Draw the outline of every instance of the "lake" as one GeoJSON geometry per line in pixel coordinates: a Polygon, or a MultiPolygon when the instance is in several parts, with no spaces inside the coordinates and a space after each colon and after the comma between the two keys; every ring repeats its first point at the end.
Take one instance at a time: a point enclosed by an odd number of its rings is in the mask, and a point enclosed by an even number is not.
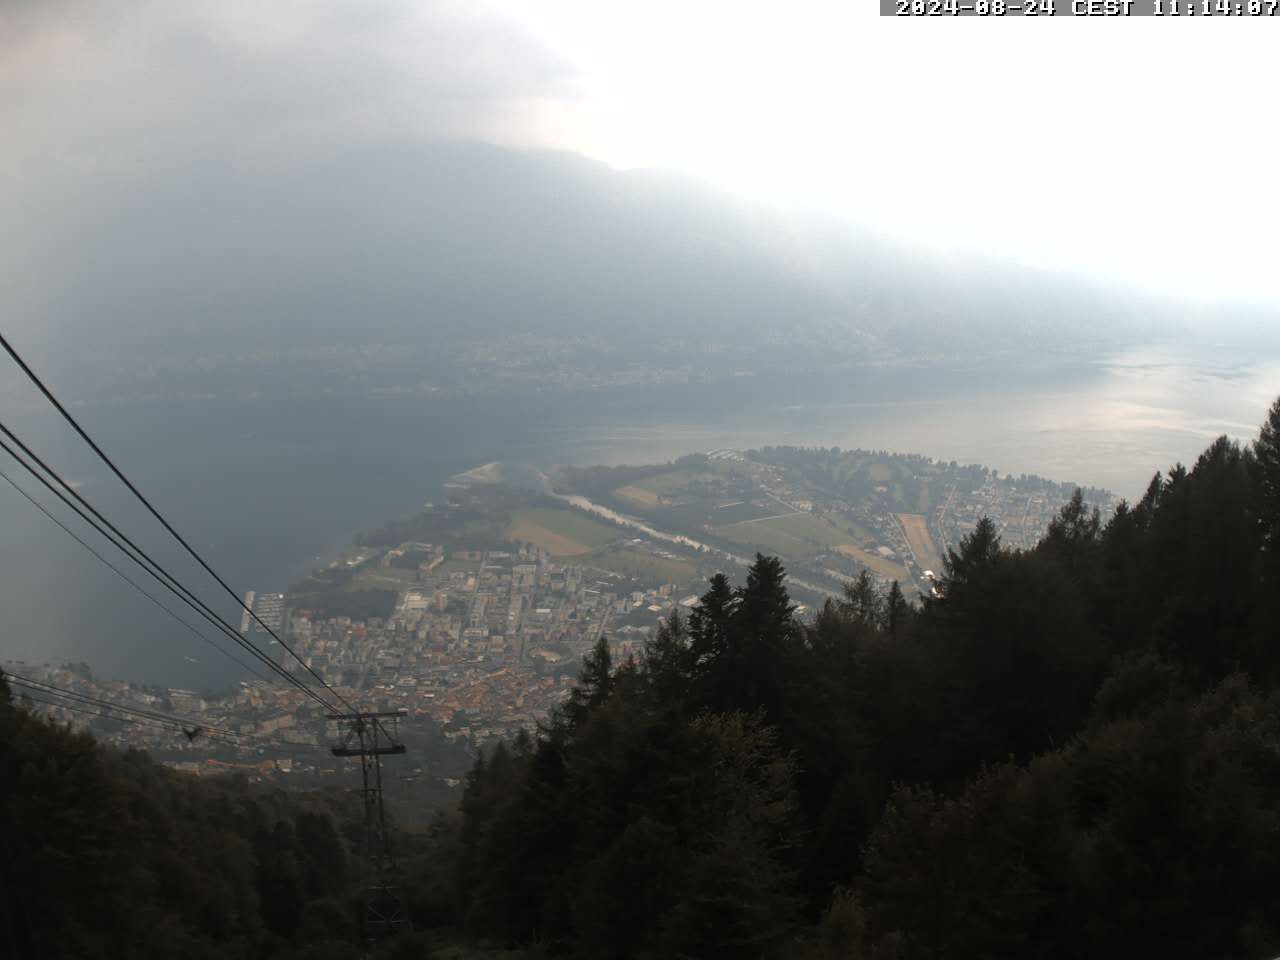
{"type": "MultiPolygon", "coordinates": [[[[1280,363],[1203,347],[1191,351],[1137,350],[1090,364],[992,369],[869,368],[838,375],[743,376],[720,384],[619,387],[573,395],[558,393],[476,398],[294,396],[283,389],[262,396],[127,402],[75,409],[82,422],[134,480],[237,590],[280,590],[351,541],[354,533],[419,508],[451,474],[500,458],[539,464],[653,462],[714,448],[788,444],[871,448],[916,453],[1107,488],[1130,499],[1140,494],[1153,472],[1179,461],[1190,463],[1215,435],[1251,439],[1280,388],[1280,363]]],[[[216,687],[237,678],[238,670],[135,594],[0,481],[0,658],[85,660],[102,675],[184,686],[216,687]]],[[[151,550],[213,604],[217,587],[180,555],[53,415],[33,404],[5,414],[6,423],[76,482],[84,495],[151,550]]],[[[240,621],[230,600],[217,605],[234,625],[240,621]]]]}

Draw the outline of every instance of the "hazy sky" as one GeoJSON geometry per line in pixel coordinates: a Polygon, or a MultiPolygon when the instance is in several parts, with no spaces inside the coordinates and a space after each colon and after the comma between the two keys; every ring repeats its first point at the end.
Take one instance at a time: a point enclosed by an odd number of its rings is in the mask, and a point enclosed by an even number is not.
{"type": "Polygon", "coordinates": [[[93,191],[198,157],[237,169],[285,165],[297,154],[383,138],[478,137],[506,145],[553,147],[580,152],[619,167],[653,166],[685,172],[749,197],[840,212],[937,245],[976,245],[1034,263],[1083,265],[1183,292],[1254,292],[1280,297],[1276,226],[1280,222],[1279,135],[1274,121],[1279,24],[1267,19],[880,19],[871,3],[827,2],[524,0],[100,0],[0,0],[0,201],[40,186],[93,191]]]}

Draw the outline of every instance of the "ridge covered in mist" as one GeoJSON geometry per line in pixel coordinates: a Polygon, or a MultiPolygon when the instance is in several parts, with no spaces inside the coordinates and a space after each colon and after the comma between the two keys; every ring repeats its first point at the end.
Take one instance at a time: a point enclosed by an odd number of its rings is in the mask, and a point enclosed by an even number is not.
{"type": "Polygon", "coordinates": [[[0,240],[3,306],[41,363],[80,365],[92,345],[99,377],[112,359],[131,382],[165,373],[365,369],[396,385],[490,373],[485,362],[536,373],[569,366],[614,374],[640,362],[652,371],[716,377],[747,370],[824,369],[863,362],[920,361],[943,356],[961,363],[998,355],[1088,354],[1150,334],[1180,330],[1180,312],[1159,301],[1068,276],[972,258],[922,253],[832,219],[788,217],[752,208],[691,180],[648,173],[626,173],[570,154],[512,151],[473,142],[355,147],[235,166],[187,156],[179,166],[50,174],[34,189],[9,198],[0,240]]]}

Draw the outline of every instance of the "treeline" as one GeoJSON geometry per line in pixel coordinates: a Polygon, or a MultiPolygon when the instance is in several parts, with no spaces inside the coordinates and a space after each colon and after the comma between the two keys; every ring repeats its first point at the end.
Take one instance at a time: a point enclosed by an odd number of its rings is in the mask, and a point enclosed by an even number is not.
{"type": "Polygon", "coordinates": [[[1104,520],[1077,494],[1032,551],[1008,550],[986,520],[947,559],[940,597],[915,608],[861,580],[808,625],[795,619],[779,561],[759,556],[741,587],[718,575],[688,619],[670,618],[638,659],[615,665],[602,641],[587,659],[573,695],[536,732],[491,751],[472,769],[458,815],[438,821],[412,887],[419,922],[459,926],[476,939],[586,957],[832,957],[887,958],[1270,957],[1280,949],[1280,400],[1251,448],[1220,438],[1193,465],[1154,478],[1143,498],[1104,520]]]}
{"type": "Polygon", "coordinates": [[[498,549],[507,543],[505,532],[511,510],[523,505],[540,505],[554,501],[538,492],[495,486],[479,487],[450,495],[445,505],[432,507],[412,516],[389,521],[371,532],[359,534],[355,539],[356,546],[380,548],[393,547],[409,541],[431,543],[451,549],[457,547],[472,549],[498,549]]]}
{"type": "Polygon", "coordinates": [[[337,793],[295,794],[253,786],[241,777],[202,779],[170,771],[136,751],[122,752],[99,745],[90,735],[57,725],[15,702],[0,673],[0,956],[78,960],[180,957],[191,959],[349,957],[359,941],[361,863],[357,856],[362,826],[359,798],[337,793]]]}
{"type": "Polygon", "coordinates": [[[314,570],[309,577],[290,586],[287,592],[291,609],[306,609],[318,620],[346,616],[354,620],[367,620],[371,618],[388,618],[394,610],[398,597],[395,590],[365,589],[350,589],[349,585],[354,578],[356,569],[343,565],[314,570]]]}
{"type": "Polygon", "coordinates": [[[863,500],[894,499],[890,497],[877,497],[876,487],[896,483],[902,488],[899,505],[911,510],[922,510],[921,493],[925,494],[931,508],[943,498],[949,485],[958,485],[963,492],[990,482],[1015,486],[1022,492],[1037,492],[1066,500],[1078,488],[1087,504],[1111,503],[1111,493],[1101,488],[1079,487],[1030,474],[1000,476],[998,471],[980,465],[941,461],[923,455],[894,453],[881,450],[765,446],[763,450],[746,452],[749,458],[794,470],[815,487],[854,502],[863,500]],[[888,477],[875,475],[872,468],[888,471],[888,477]]]}
{"type": "Polygon", "coordinates": [[[307,595],[290,595],[291,604],[296,608],[305,608],[317,619],[329,619],[346,616],[355,621],[365,621],[376,618],[386,620],[394,613],[398,597],[397,591],[370,588],[355,590],[329,590],[307,595]]]}

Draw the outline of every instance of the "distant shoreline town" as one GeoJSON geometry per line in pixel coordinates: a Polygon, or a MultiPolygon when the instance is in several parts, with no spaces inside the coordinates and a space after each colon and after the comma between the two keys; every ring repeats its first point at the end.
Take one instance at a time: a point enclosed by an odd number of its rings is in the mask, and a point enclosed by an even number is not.
{"type": "MultiPolygon", "coordinates": [[[[487,742],[533,728],[570,690],[584,650],[606,635],[619,661],[638,652],[660,619],[695,605],[708,575],[721,569],[736,576],[757,552],[783,557],[800,614],[806,615],[865,571],[883,584],[896,579],[908,596],[928,596],[951,548],[985,516],[991,517],[1009,547],[1031,547],[1075,488],[1034,477],[1001,477],[986,468],[887,453],[779,447],[755,451],[718,450],[650,466],[565,468],[547,474],[520,464],[490,464],[458,476],[421,513],[360,536],[353,548],[284,592],[248,591],[244,599],[259,620],[281,635],[308,667],[345,695],[380,709],[404,710],[408,739],[421,759],[414,772],[443,792],[454,789],[475,752],[487,742]]],[[[99,717],[88,721],[98,734],[118,744],[150,750],[165,763],[195,773],[241,771],[256,777],[323,783],[343,770],[343,761],[328,754],[326,718],[300,691],[247,678],[223,696],[97,679],[85,666],[16,665],[39,680],[92,696],[189,718],[212,735],[189,737],[99,717]]],[[[281,652],[246,611],[240,631],[290,669],[281,652]]],[[[1116,502],[1106,491],[1089,490],[1086,498],[1105,511],[1116,502]]],[[[62,720],[84,722],[85,717],[50,708],[62,720]]]]}

